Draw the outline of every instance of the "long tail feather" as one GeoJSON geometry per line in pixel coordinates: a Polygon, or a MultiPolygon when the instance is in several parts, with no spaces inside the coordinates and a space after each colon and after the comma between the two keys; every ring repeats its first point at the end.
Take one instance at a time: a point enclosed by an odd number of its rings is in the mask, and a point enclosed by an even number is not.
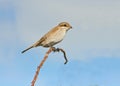
{"type": "Polygon", "coordinates": [[[27,51],[32,48],[34,47],[32,46],[22,51],[21,53],[23,53],[27,51]]]}

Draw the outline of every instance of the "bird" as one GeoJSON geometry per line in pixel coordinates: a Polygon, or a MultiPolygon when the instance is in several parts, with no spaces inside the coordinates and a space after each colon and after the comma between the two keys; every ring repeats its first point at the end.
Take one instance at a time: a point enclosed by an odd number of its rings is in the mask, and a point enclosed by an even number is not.
{"type": "Polygon", "coordinates": [[[69,30],[73,27],[67,22],[62,22],[60,23],[49,31],[42,37],[36,42],[32,45],[26,49],[21,52],[22,53],[26,52],[27,51],[32,48],[34,48],[40,46],[47,48],[52,47],[57,44],[63,40],[68,30],[69,30]]]}

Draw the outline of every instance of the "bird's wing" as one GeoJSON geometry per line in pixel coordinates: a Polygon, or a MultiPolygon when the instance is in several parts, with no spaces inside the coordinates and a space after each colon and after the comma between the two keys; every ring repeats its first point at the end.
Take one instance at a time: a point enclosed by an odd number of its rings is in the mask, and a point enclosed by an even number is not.
{"type": "Polygon", "coordinates": [[[59,28],[55,27],[52,29],[47,33],[39,40],[34,44],[33,45],[34,47],[41,46],[42,45],[42,41],[43,43],[47,38],[48,40],[50,36],[51,38],[51,34],[52,36],[54,32],[55,33],[59,28]]]}
{"type": "Polygon", "coordinates": [[[41,46],[41,43],[46,40],[46,38],[48,37],[44,36],[34,44],[33,45],[34,47],[41,46]]]}

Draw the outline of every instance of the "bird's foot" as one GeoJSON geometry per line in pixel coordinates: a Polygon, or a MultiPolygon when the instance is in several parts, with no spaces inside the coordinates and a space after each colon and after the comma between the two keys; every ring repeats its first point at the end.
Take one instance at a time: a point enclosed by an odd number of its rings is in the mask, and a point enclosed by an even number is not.
{"type": "Polygon", "coordinates": [[[58,48],[52,47],[53,52],[59,52],[61,50],[58,48]]]}

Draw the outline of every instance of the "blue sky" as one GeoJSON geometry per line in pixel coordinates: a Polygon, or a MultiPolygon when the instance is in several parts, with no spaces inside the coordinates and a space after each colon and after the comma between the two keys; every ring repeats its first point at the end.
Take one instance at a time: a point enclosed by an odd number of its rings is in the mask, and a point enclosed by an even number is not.
{"type": "Polygon", "coordinates": [[[67,65],[64,65],[64,59],[62,53],[51,53],[49,57],[43,66],[37,79],[36,86],[42,85],[43,86],[97,86],[95,85],[104,86],[120,86],[120,67],[119,69],[120,61],[120,33],[119,35],[120,29],[120,0],[90,0],[92,1],[86,0],[69,0],[71,1],[59,0],[61,1],[53,0],[49,1],[49,0],[0,0],[0,38],[1,39],[0,44],[0,69],[1,67],[0,76],[0,84],[3,86],[30,86],[30,83],[35,73],[37,67],[40,62],[44,56],[47,49],[42,47],[35,48],[23,54],[20,52],[32,44],[36,41],[50,29],[56,25],[60,22],[65,21],[69,22],[72,25],[73,29],[68,32],[64,40],[59,44],[55,47],[61,47],[66,51],[69,61],[67,65]]]}

